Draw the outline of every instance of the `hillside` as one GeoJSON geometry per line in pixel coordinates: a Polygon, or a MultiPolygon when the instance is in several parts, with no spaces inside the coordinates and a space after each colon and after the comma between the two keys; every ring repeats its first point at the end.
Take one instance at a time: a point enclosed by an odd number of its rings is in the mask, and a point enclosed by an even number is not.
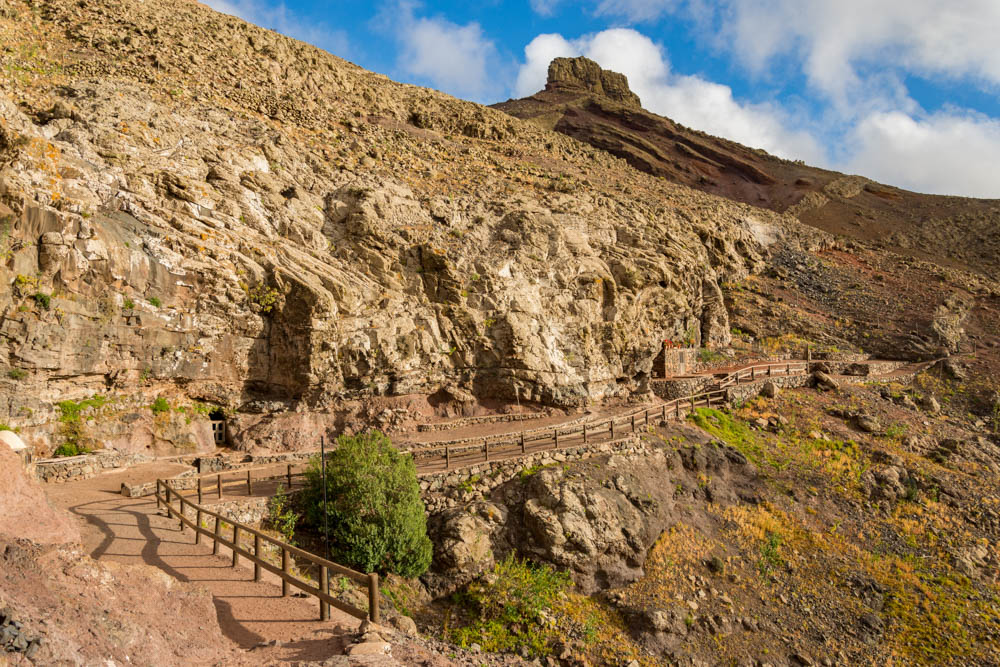
{"type": "MultiPolygon", "coordinates": [[[[544,92],[490,108],[398,83],[310,46],[184,0],[0,0],[0,430],[15,430],[36,459],[106,448],[125,461],[117,474],[88,468],[67,482],[39,486],[6,449],[0,452],[0,614],[11,606],[31,637],[46,637],[39,661],[124,664],[425,664],[655,667],[661,665],[995,665],[1000,648],[1000,239],[999,202],[921,195],[788,161],[677,125],[644,109],[625,78],[584,59],[555,60],[544,92]],[[183,530],[140,490],[163,475],[229,472],[225,503],[266,502],[271,484],[252,484],[250,465],[299,463],[327,437],[384,428],[399,448],[412,446],[435,559],[426,575],[408,581],[381,571],[383,616],[397,631],[358,628],[380,655],[346,655],[348,627],[316,627],[314,598],[285,600],[275,582],[261,581],[183,530]],[[673,401],[664,399],[672,384],[717,388],[717,402],[673,401]],[[265,633],[298,606],[311,616],[308,636],[287,623],[274,638],[265,633]],[[668,378],[667,352],[691,363],[668,378]],[[187,619],[165,634],[162,615],[187,619]]],[[[318,536],[291,518],[301,548],[320,550],[318,536]]],[[[331,589],[346,602],[359,593],[337,577],[331,589]]]]}
{"type": "Polygon", "coordinates": [[[551,63],[546,88],[531,96],[494,105],[498,109],[599,148],[626,160],[633,168],[699,190],[794,216],[807,225],[834,234],[877,243],[881,248],[992,276],[997,274],[1000,243],[996,230],[1000,222],[1000,201],[918,194],[878,183],[860,176],[845,175],[778,158],[763,151],[687,128],[643,109],[639,98],[629,91],[625,78],[609,87],[601,82],[609,74],[586,58],[560,58],[551,63]]]}

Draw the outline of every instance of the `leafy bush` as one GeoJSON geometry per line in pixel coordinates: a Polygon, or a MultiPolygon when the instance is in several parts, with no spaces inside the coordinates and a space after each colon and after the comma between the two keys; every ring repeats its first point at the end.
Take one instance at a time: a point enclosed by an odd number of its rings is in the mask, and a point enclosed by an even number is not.
{"type": "Polygon", "coordinates": [[[426,533],[426,517],[412,456],[399,453],[382,432],[374,431],[353,436],[341,436],[327,463],[327,504],[323,504],[323,482],[319,457],[314,457],[307,471],[307,483],[302,496],[306,520],[315,530],[323,531],[325,517],[329,524],[332,558],[362,571],[392,572],[408,578],[422,575],[430,565],[433,547],[426,533]]]}
{"type": "Polygon", "coordinates": [[[123,303],[123,309],[127,310],[131,310],[135,308],[135,304],[133,300],[129,298],[126,298],[123,303]]]}
{"type": "Polygon", "coordinates": [[[147,299],[148,303],[157,308],[160,308],[162,304],[161,300],[157,297],[151,297],[147,299]]]}
{"type": "Polygon", "coordinates": [[[19,368],[13,368],[8,371],[7,375],[10,379],[17,380],[21,380],[27,376],[27,371],[19,368]]]}
{"type": "Polygon", "coordinates": [[[552,628],[549,620],[553,608],[572,585],[568,573],[558,571],[546,565],[536,566],[511,555],[495,565],[491,574],[471,584],[459,598],[471,620],[470,624],[450,630],[450,639],[463,646],[478,642],[484,650],[492,652],[510,652],[525,647],[532,655],[543,656],[551,653],[552,645],[562,637],[556,628],[552,628]]]}
{"type": "Polygon", "coordinates": [[[279,484],[276,493],[268,502],[268,511],[267,522],[270,527],[280,533],[289,544],[294,544],[295,528],[301,515],[292,508],[291,501],[281,484],[279,484]]]}
{"type": "Polygon", "coordinates": [[[164,413],[169,412],[170,408],[169,402],[165,398],[161,396],[156,398],[150,407],[154,415],[160,414],[164,413]]]}
{"type": "Polygon", "coordinates": [[[33,298],[37,305],[45,310],[49,310],[51,303],[51,296],[48,294],[42,292],[34,293],[33,298]]]}

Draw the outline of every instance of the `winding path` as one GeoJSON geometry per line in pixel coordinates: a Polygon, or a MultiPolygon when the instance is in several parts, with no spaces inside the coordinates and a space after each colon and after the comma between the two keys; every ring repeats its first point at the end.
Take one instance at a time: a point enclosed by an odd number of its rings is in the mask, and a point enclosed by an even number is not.
{"type": "Polygon", "coordinates": [[[318,606],[314,598],[282,597],[279,580],[266,577],[260,583],[254,583],[252,568],[232,567],[230,552],[224,548],[214,557],[207,541],[195,546],[192,530],[179,531],[177,520],[169,520],[158,511],[154,498],[125,498],[119,494],[122,482],[133,484],[172,476],[184,470],[184,466],[154,463],[137,466],[123,473],[105,474],[91,479],[47,486],[46,491],[53,504],[68,510],[85,521],[84,547],[95,559],[152,565],[181,581],[194,583],[211,592],[223,633],[245,650],[276,639],[282,644],[268,653],[268,659],[295,660],[321,660],[344,653],[347,636],[356,632],[360,621],[333,608],[329,622],[318,622],[318,606]]]}

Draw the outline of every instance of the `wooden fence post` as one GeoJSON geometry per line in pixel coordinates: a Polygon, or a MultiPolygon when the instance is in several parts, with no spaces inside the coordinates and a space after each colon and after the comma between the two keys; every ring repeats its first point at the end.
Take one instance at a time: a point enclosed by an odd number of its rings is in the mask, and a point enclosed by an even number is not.
{"type": "Polygon", "coordinates": [[[252,486],[251,473],[251,469],[247,468],[247,490],[248,496],[252,496],[252,486]]]}
{"type": "Polygon", "coordinates": [[[446,471],[451,469],[450,468],[450,446],[446,445],[445,449],[446,467],[446,471]]]}
{"type": "Polygon", "coordinates": [[[484,441],[485,457],[486,462],[489,462],[490,460],[489,443],[488,438],[484,437],[484,441]]]}
{"type": "Polygon", "coordinates": [[[674,408],[675,406],[675,420],[679,421],[681,419],[680,414],[680,406],[679,408],[680,403],[679,400],[675,399],[674,408]]]}
{"type": "Polygon", "coordinates": [[[631,429],[634,434],[636,431],[636,422],[635,415],[634,413],[631,417],[631,429]]]}
{"type": "MultiPolygon", "coordinates": [[[[320,589],[322,593],[329,594],[329,582],[327,566],[320,566],[320,589]]],[[[329,603],[322,599],[320,601],[320,620],[325,621],[329,620],[329,603]]]]}
{"type": "Polygon", "coordinates": [[[218,499],[222,499],[222,473],[217,474],[217,491],[218,499]]]}
{"type": "MultiPolygon", "coordinates": [[[[289,554],[286,548],[282,546],[281,563],[282,572],[286,575],[290,575],[289,564],[289,554]]],[[[282,578],[282,597],[288,597],[290,593],[288,581],[284,578],[282,578]]]]}
{"type": "Polygon", "coordinates": [[[179,532],[184,533],[185,525],[183,520],[184,506],[185,500],[182,494],[178,493],[176,494],[178,501],[178,512],[179,532]]]}
{"type": "Polygon", "coordinates": [[[520,441],[521,451],[523,455],[526,451],[526,448],[524,432],[522,431],[520,435],[520,441]]]}
{"type": "Polygon", "coordinates": [[[160,498],[161,490],[161,480],[157,478],[156,482],[155,493],[154,495],[156,499],[156,508],[158,512],[161,507],[161,502],[160,498]]]}
{"type": "Polygon", "coordinates": [[[558,429],[557,427],[554,431],[554,443],[553,447],[554,449],[558,449],[559,445],[559,434],[558,429]]]}
{"type": "Polygon", "coordinates": [[[380,619],[379,600],[379,575],[376,573],[370,573],[368,582],[369,604],[369,619],[374,623],[378,624],[380,619]]]}
{"type": "Polygon", "coordinates": [[[665,421],[666,420],[667,404],[663,403],[661,411],[661,419],[665,421]]]}
{"type": "Polygon", "coordinates": [[[287,480],[288,488],[291,489],[292,485],[292,464],[289,463],[287,466],[287,480]]]}
{"type": "MultiPolygon", "coordinates": [[[[261,559],[261,540],[259,535],[255,534],[254,537],[254,553],[255,559],[261,559]]],[[[259,563],[255,561],[254,566],[254,582],[260,582],[261,578],[261,567],[259,563]]]]}
{"type": "Polygon", "coordinates": [[[197,481],[197,487],[198,501],[199,505],[203,504],[203,481],[200,476],[197,481]]]}
{"type": "Polygon", "coordinates": [[[232,568],[238,566],[239,556],[238,549],[239,545],[240,531],[240,525],[234,522],[233,541],[232,568]]]}
{"type": "Polygon", "coordinates": [[[585,422],[583,425],[583,443],[586,444],[587,442],[587,426],[585,422]]]}
{"type": "Polygon", "coordinates": [[[615,419],[613,416],[612,418],[608,420],[608,422],[611,426],[611,439],[614,440],[615,438],[615,419]]]}
{"type": "Polygon", "coordinates": [[[213,545],[213,555],[218,555],[219,551],[219,540],[221,536],[221,521],[217,515],[215,518],[214,534],[213,545]]]}
{"type": "Polygon", "coordinates": [[[202,510],[199,508],[196,513],[196,519],[195,542],[196,545],[201,543],[201,534],[202,514],[202,510]]]}

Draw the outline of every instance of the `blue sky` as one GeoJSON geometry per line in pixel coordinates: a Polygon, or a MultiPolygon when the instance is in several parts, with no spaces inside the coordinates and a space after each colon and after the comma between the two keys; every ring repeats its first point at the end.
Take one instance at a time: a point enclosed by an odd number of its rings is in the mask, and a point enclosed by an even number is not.
{"type": "Polygon", "coordinates": [[[687,125],[781,155],[923,192],[1000,198],[1000,0],[506,0],[430,1],[208,0],[210,6],[316,45],[369,69],[402,81],[431,87],[484,104],[527,95],[543,87],[548,60],[555,56],[587,55],[606,67],[626,74],[647,108],[687,125]]]}

